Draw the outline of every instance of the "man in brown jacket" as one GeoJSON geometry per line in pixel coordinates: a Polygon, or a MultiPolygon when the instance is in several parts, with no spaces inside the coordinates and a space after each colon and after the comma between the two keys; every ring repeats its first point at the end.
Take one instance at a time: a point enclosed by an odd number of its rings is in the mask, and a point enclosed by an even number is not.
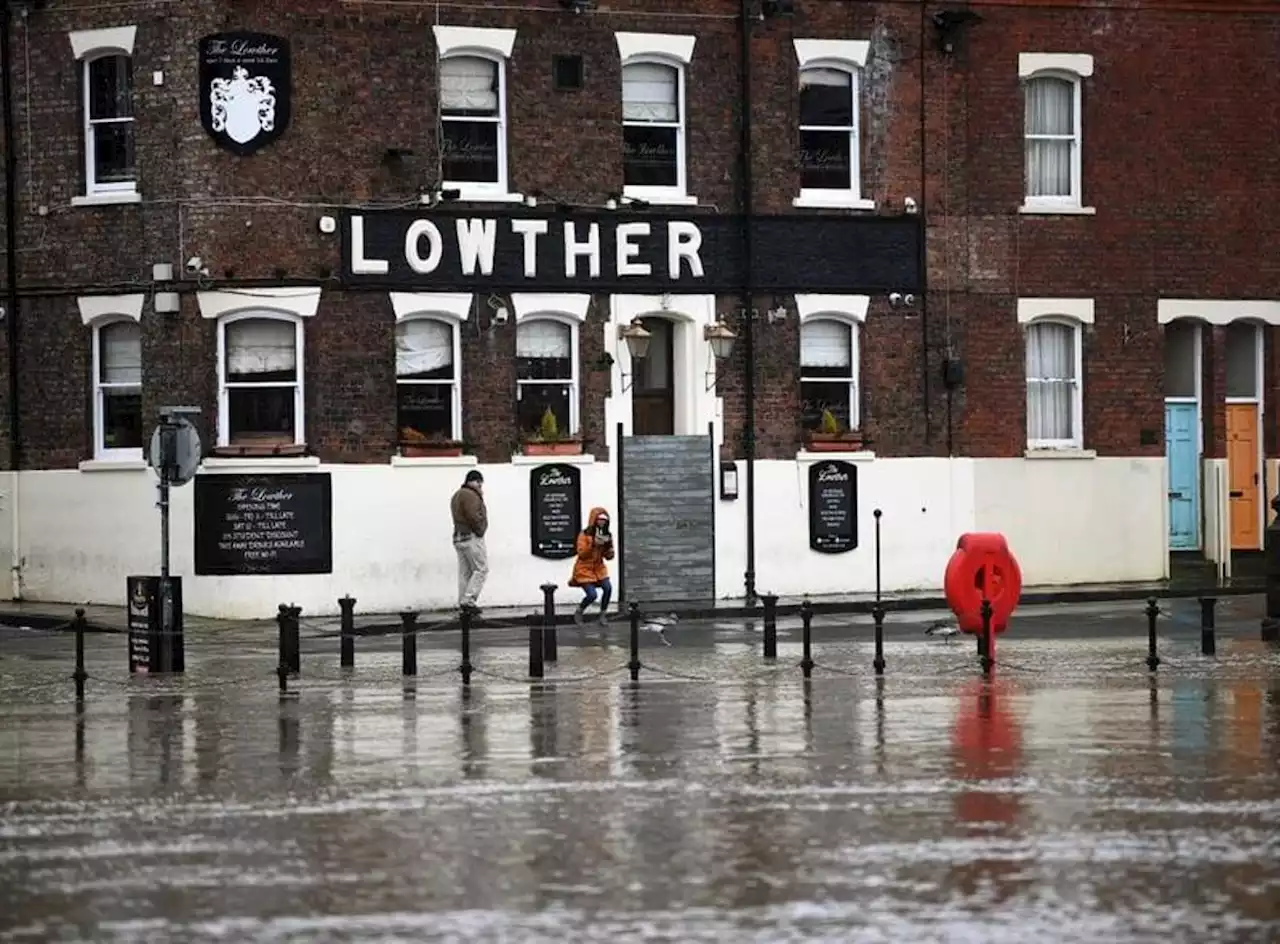
{"type": "Polygon", "coordinates": [[[477,600],[487,576],[487,555],[484,538],[488,526],[487,511],[483,495],[483,476],[477,469],[467,472],[463,486],[452,496],[453,542],[457,556],[459,572],[458,580],[459,608],[477,609],[477,600]]]}

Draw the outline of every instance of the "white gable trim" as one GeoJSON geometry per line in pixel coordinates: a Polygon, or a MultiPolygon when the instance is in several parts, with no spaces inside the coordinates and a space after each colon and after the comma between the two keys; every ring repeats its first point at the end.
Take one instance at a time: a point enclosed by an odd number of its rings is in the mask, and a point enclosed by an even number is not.
{"type": "Polygon", "coordinates": [[[865,65],[869,54],[869,42],[861,40],[839,40],[793,39],[799,68],[803,69],[814,63],[825,61],[839,62],[862,69],[865,65]]]}
{"type": "Polygon", "coordinates": [[[1059,317],[1071,319],[1084,324],[1095,324],[1094,302],[1093,298],[1019,298],[1017,304],[1017,320],[1020,325],[1045,317],[1059,317]]]}
{"type": "Polygon", "coordinates": [[[1040,53],[1021,53],[1019,57],[1019,78],[1024,79],[1041,72],[1062,72],[1074,74],[1082,78],[1092,77],[1094,69],[1093,55],[1085,54],[1040,53]]]}
{"type": "Polygon", "coordinates": [[[459,322],[466,321],[469,317],[472,306],[473,296],[469,293],[390,292],[390,299],[397,322],[420,315],[445,315],[459,322]]]}
{"type": "Polygon", "coordinates": [[[690,63],[696,41],[696,36],[672,34],[617,32],[615,37],[623,64],[638,56],[654,56],[674,60],[686,66],[690,63]]]}
{"type": "Polygon", "coordinates": [[[105,53],[117,53],[133,56],[137,26],[122,26],[113,28],[73,31],[68,34],[75,59],[82,60],[93,55],[105,53]]]}
{"type": "Polygon", "coordinates": [[[586,321],[591,299],[591,294],[521,293],[512,293],[511,300],[517,322],[535,315],[559,314],[572,319],[581,324],[586,321]]]}
{"type": "Polygon", "coordinates": [[[477,28],[473,27],[433,26],[433,31],[437,45],[439,58],[443,58],[458,53],[468,51],[478,51],[508,60],[512,53],[517,33],[516,29],[477,28]]]}
{"type": "Polygon", "coordinates": [[[89,326],[103,319],[117,317],[128,318],[135,322],[140,322],[145,295],[140,294],[83,296],[76,299],[83,325],[89,326]]]}
{"type": "Polygon", "coordinates": [[[311,318],[317,313],[321,292],[319,287],[273,288],[240,289],[232,291],[219,291],[197,292],[197,299],[202,318],[215,319],[244,310],[260,309],[288,313],[300,318],[311,318]]]}
{"type": "Polygon", "coordinates": [[[1234,321],[1247,319],[1259,321],[1274,326],[1280,326],[1280,301],[1249,300],[1158,299],[1157,304],[1157,323],[1163,325],[1181,318],[1199,319],[1211,325],[1224,326],[1234,321]]]}
{"type": "Polygon", "coordinates": [[[835,315],[853,322],[865,323],[871,296],[865,295],[797,294],[794,299],[801,322],[817,317],[835,315]]]}

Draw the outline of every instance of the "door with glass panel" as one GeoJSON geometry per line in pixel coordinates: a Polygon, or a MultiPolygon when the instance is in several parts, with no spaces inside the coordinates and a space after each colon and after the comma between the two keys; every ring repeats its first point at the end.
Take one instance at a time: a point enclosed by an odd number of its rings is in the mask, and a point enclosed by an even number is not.
{"type": "Polygon", "coordinates": [[[1261,326],[1248,322],[1233,322],[1226,327],[1226,418],[1230,535],[1232,550],[1256,550],[1261,548],[1262,527],[1261,456],[1260,418],[1262,406],[1261,387],[1261,326]]]}
{"type": "Polygon", "coordinates": [[[673,323],[665,318],[654,317],[642,319],[643,327],[651,334],[647,356],[635,363],[635,375],[632,388],[633,434],[639,436],[674,435],[673,323]]]}
{"type": "Polygon", "coordinates": [[[1200,425],[1200,329],[1197,322],[1177,319],[1164,328],[1165,441],[1168,473],[1169,544],[1171,550],[1194,550],[1200,548],[1200,464],[1201,448],[1200,425]]]}

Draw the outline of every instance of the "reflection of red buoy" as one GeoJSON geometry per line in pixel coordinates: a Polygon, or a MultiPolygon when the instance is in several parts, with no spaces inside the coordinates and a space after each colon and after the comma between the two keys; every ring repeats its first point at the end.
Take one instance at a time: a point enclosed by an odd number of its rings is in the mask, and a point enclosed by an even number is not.
{"type": "MultiPolygon", "coordinates": [[[[986,781],[1015,777],[1021,770],[1021,733],[1015,717],[1004,708],[1004,702],[1011,692],[1007,685],[974,679],[960,694],[960,706],[953,734],[953,753],[956,777],[963,780],[986,781]]],[[[999,793],[997,788],[985,787],[981,789],[963,791],[957,798],[957,816],[964,821],[1014,822],[1022,809],[1018,794],[999,793]]]]}
{"type": "Polygon", "coordinates": [[[959,538],[956,549],[949,561],[944,576],[945,595],[961,630],[966,633],[979,634],[982,630],[982,601],[987,599],[992,607],[991,626],[993,633],[1002,633],[1007,628],[1009,619],[1017,605],[1022,587],[1020,569],[1003,535],[996,533],[966,533],[959,538]]]}

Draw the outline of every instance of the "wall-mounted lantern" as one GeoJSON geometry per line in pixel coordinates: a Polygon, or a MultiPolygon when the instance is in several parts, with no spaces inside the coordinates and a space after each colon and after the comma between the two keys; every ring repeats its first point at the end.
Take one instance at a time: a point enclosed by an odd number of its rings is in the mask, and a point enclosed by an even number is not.
{"type": "MultiPolygon", "coordinates": [[[[710,352],[716,362],[721,362],[727,359],[732,352],[737,336],[728,326],[721,321],[704,327],[704,339],[710,344],[710,352]]],[[[707,370],[706,375],[705,390],[709,391],[714,387],[716,375],[714,370],[707,370]]]]}
{"type": "MultiPolygon", "coordinates": [[[[620,327],[618,331],[619,338],[625,342],[633,362],[645,359],[649,351],[652,335],[643,325],[640,319],[636,318],[628,325],[620,327]]],[[[619,392],[624,392],[630,388],[634,382],[634,368],[631,374],[623,373],[624,382],[619,392]]]]}
{"type": "Polygon", "coordinates": [[[731,501],[736,500],[739,494],[738,487],[738,472],[736,462],[731,460],[722,460],[720,467],[720,500],[731,501]]]}

